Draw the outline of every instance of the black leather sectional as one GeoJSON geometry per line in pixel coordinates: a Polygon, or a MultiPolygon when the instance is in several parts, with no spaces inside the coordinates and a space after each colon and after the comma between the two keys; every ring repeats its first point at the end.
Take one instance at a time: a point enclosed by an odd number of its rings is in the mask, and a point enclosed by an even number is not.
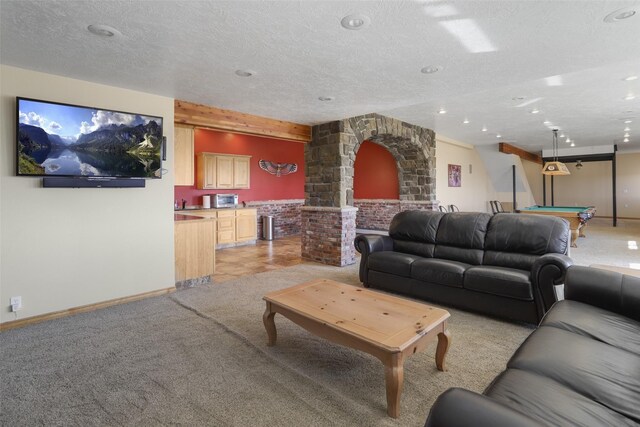
{"type": "Polygon", "coordinates": [[[537,329],[525,341],[508,362],[506,370],[497,377],[482,395],[458,388],[448,390],[437,399],[426,422],[427,427],[489,426],[493,427],[510,426],[640,426],[640,278],[581,266],[571,266],[566,274],[565,289],[565,300],[557,302],[547,314],[537,329]]]}
{"type": "Polygon", "coordinates": [[[435,302],[493,315],[537,324],[555,301],[554,285],[561,284],[571,260],[567,255],[570,242],[570,229],[567,220],[550,216],[504,213],[493,215],[482,213],[446,213],[427,211],[405,211],[396,215],[390,224],[389,236],[373,235],[358,235],[354,243],[357,250],[362,254],[359,274],[364,286],[397,292],[435,302]]]}

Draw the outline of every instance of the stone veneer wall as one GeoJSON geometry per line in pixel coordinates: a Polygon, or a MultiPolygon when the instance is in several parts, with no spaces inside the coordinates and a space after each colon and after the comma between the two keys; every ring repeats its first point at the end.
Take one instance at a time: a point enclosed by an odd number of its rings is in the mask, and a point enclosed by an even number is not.
{"type": "Polygon", "coordinates": [[[355,156],[361,144],[368,140],[383,146],[392,154],[397,164],[399,183],[399,197],[401,201],[435,202],[435,133],[431,130],[374,113],[314,126],[312,130],[312,141],[305,146],[305,206],[302,211],[302,257],[333,265],[343,266],[356,262],[354,244],[357,208],[353,207],[353,180],[355,156]]]}
{"type": "Polygon", "coordinates": [[[247,207],[257,208],[257,233],[258,239],[262,239],[262,217],[269,215],[274,216],[274,238],[278,238],[300,234],[301,230],[301,209],[304,204],[304,200],[300,199],[293,199],[289,200],[281,200],[259,201],[247,202],[247,207]]]}
{"type": "Polygon", "coordinates": [[[355,238],[355,220],[357,209],[352,207],[341,208],[327,207],[314,207],[304,206],[301,211],[302,237],[302,257],[308,259],[329,265],[344,266],[356,263],[356,251],[353,243],[355,238]]]}
{"type": "Polygon", "coordinates": [[[405,201],[389,199],[355,199],[354,206],[358,208],[358,212],[356,216],[356,229],[379,230],[387,231],[394,216],[401,211],[410,210],[438,210],[438,201],[405,201]]]}
{"type": "Polygon", "coordinates": [[[435,200],[435,133],[431,130],[377,114],[365,115],[314,126],[312,130],[312,141],[305,146],[305,203],[310,206],[326,206],[341,207],[353,205],[353,185],[354,163],[357,152],[362,142],[368,140],[383,146],[388,149],[396,161],[398,171],[400,200],[429,201],[435,200]]]}

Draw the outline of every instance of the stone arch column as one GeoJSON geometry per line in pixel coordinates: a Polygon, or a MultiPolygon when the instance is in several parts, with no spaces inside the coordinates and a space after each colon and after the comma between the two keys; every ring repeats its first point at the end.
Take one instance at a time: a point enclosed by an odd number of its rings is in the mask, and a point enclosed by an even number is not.
{"type": "Polygon", "coordinates": [[[355,250],[354,246],[356,209],[353,205],[353,180],[355,156],[363,141],[369,140],[387,148],[395,158],[398,166],[400,202],[408,202],[415,205],[421,202],[430,209],[435,198],[435,133],[431,130],[377,114],[369,114],[318,125],[312,128],[312,141],[305,146],[305,205],[302,209],[302,257],[332,265],[344,266],[355,263],[355,250]]]}

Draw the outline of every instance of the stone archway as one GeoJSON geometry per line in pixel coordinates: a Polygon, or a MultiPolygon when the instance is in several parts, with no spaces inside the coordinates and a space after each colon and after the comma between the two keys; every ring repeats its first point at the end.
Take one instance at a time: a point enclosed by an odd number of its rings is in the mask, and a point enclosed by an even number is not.
{"type": "Polygon", "coordinates": [[[353,180],[355,155],[363,141],[369,140],[387,148],[395,158],[398,166],[400,202],[407,202],[413,205],[420,204],[422,208],[432,209],[435,198],[435,133],[431,130],[376,114],[365,115],[319,125],[312,127],[312,140],[305,148],[305,205],[302,209],[302,257],[333,265],[347,265],[355,263],[355,249],[352,242],[355,237],[355,217],[357,208],[353,207],[353,180]]]}

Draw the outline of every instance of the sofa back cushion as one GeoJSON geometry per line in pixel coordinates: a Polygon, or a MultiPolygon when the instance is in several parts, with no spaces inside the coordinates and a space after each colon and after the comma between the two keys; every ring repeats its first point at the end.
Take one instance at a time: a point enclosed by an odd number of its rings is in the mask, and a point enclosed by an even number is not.
{"type": "Polygon", "coordinates": [[[463,262],[469,264],[477,265],[482,264],[484,243],[488,224],[492,215],[485,213],[457,212],[445,214],[441,221],[437,232],[434,256],[440,258],[463,262]]]}
{"type": "Polygon", "coordinates": [[[433,211],[410,210],[401,212],[395,215],[390,225],[389,234],[394,243],[394,251],[418,255],[425,257],[433,257],[437,231],[440,221],[445,214],[433,211]]]}
{"type": "Polygon", "coordinates": [[[536,259],[543,254],[550,253],[567,254],[570,241],[570,230],[568,221],[558,217],[542,215],[503,213],[492,216],[490,220],[486,236],[483,264],[515,268],[529,271],[536,259]]]}

